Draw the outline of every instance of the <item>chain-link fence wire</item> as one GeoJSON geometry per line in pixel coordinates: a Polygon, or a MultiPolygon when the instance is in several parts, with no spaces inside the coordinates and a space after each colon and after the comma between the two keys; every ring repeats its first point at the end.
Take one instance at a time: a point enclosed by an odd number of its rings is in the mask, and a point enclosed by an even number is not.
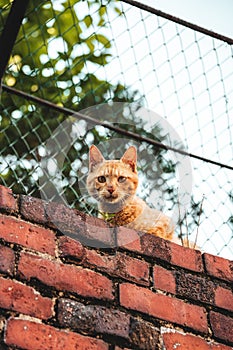
{"type": "MultiPolygon", "coordinates": [[[[40,182],[42,175],[40,161],[45,155],[45,143],[68,116],[63,107],[96,117],[96,109],[87,108],[105,102],[109,108],[109,115],[114,114],[113,121],[120,120],[119,127],[150,139],[178,148],[182,147],[199,156],[192,159],[192,193],[190,205],[185,208],[186,218],[181,218],[182,224],[177,226],[177,234],[187,231],[193,241],[198,232],[198,244],[203,250],[229,258],[233,256],[232,177],[233,144],[232,122],[233,99],[232,46],[224,41],[199,32],[140,8],[118,1],[87,1],[67,0],[42,2],[33,0],[29,4],[6,71],[1,99],[1,163],[0,170],[2,183],[12,188],[17,193],[24,193],[40,197],[42,192],[48,190],[45,183],[43,189],[40,182]],[[142,106],[154,111],[171,125],[180,137],[174,140],[152,113],[136,113],[142,106]],[[27,94],[52,102],[50,107],[39,100],[33,101],[27,94]],[[136,103],[133,111],[121,105],[136,103]],[[114,102],[120,103],[121,108],[116,111],[114,102]],[[21,96],[17,91],[26,93],[21,96]]],[[[63,171],[57,175],[57,165],[50,164],[50,175],[65,196],[69,205],[94,214],[92,202],[83,192],[87,171],[88,147],[93,143],[101,146],[105,156],[120,157],[128,144],[132,144],[132,138],[126,137],[119,150],[108,141],[126,136],[102,126],[90,126],[83,117],[74,120],[80,133],[64,156],[63,171]]],[[[171,153],[148,142],[135,143],[139,149],[140,194],[149,204],[169,212],[179,201],[175,176],[177,163],[171,153]]],[[[1,0],[0,23],[2,31],[12,2],[1,0]]]]}

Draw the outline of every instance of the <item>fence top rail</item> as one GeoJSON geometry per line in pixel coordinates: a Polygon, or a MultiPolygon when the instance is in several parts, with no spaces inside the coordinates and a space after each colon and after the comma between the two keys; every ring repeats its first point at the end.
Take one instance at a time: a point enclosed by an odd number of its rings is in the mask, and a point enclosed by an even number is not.
{"type": "Polygon", "coordinates": [[[129,0],[122,0],[122,2],[128,3],[128,4],[136,7],[151,13],[169,20],[199,32],[214,38],[225,42],[229,44],[229,45],[233,45],[233,39],[229,37],[222,35],[207,29],[195,24],[189,22],[174,16],[166,13],[160,10],[158,10],[146,4],[139,2],[141,1],[129,0]]]}

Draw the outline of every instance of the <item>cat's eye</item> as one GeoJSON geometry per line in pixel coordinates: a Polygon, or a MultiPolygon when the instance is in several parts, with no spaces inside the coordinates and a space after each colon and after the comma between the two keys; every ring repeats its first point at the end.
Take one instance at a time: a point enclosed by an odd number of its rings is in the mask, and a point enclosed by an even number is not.
{"type": "Polygon", "coordinates": [[[106,181],[106,180],[105,176],[99,176],[98,178],[98,182],[103,183],[107,182],[106,181]]]}
{"type": "Polygon", "coordinates": [[[121,175],[118,179],[119,184],[120,183],[124,183],[122,182],[126,181],[126,177],[122,176],[121,175]]]}

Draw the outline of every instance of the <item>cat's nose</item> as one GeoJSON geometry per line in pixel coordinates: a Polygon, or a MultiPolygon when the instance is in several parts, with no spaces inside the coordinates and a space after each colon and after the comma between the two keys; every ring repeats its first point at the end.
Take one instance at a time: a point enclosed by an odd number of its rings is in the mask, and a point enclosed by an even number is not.
{"type": "Polygon", "coordinates": [[[114,188],[111,186],[107,188],[108,191],[111,195],[114,191],[114,188]]]}

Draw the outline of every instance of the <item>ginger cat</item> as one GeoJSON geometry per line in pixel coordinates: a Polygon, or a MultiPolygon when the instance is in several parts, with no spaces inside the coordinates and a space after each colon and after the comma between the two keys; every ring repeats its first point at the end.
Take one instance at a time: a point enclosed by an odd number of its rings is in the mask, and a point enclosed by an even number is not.
{"type": "Polygon", "coordinates": [[[89,171],[87,179],[87,187],[89,194],[97,200],[98,204],[99,216],[110,222],[113,226],[124,226],[161,237],[165,239],[177,241],[173,238],[174,228],[171,219],[158,210],[150,208],[143,200],[136,196],[136,192],[138,185],[137,162],[137,152],[134,146],[129,147],[120,160],[105,160],[103,156],[97,147],[92,145],[89,152],[89,171]]]}

